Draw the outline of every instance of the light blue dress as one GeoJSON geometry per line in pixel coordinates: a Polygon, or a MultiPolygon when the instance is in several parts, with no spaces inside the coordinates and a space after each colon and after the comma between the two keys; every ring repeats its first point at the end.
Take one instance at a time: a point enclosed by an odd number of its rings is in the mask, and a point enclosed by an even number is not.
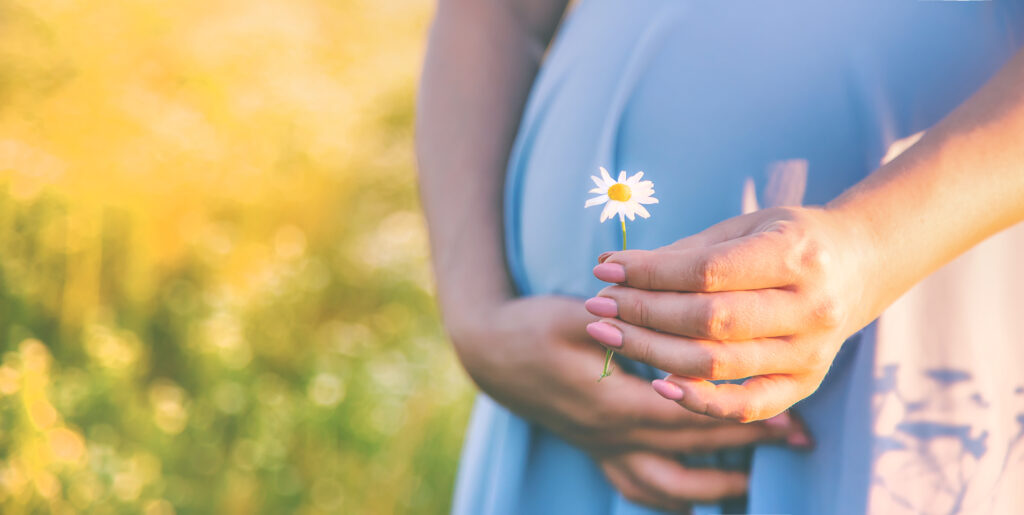
{"type": "MultiPolygon", "coordinates": [[[[599,208],[583,209],[591,176],[601,165],[611,170],[643,171],[655,184],[660,204],[651,207],[652,218],[630,224],[630,247],[654,249],[740,213],[744,184],[751,180],[761,196],[773,164],[796,159],[807,164],[805,204],[824,204],[874,170],[892,142],[928,128],[976,91],[1024,42],[1024,2],[1013,0],[963,2],[897,0],[800,1],[583,0],[567,19],[533,87],[508,168],[505,204],[508,264],[522,295],[557,294],[588,298],[605,286],[590,275],[597,256],[620,245],[617,223],[598,223],[599,208]]],[[[1024,435],[1024,410],[1001,405],[1000,412],[977,423],[912,419],[935,394],[922,394],[908,402],[892,427],[878,427],[884,396],[896,394],[896,375],[924,374],[943,388],[984,370],[957,370],[943,364],[941,346],[928,370],[912,371],[906,362],[879,363],[877,323],[847,341],[818,393],[794,407],[808,423],[818,446],[810,453],[762,445],[752,453],[721,453],[708,459],[720,465],[751,467],[751,490],[747,506],[727,506],[724,510],[760,513],[839,513],[888,512],[888,505],[914,512],[970,510],[969,498],[1012,494],[996,476],[992,493],[960,493],[947,505],[924,504],[950,489],[934,481],[915,486],[921,493],[900,497],[892,477],[921,474],[911,467],[938,461],[964,476],[1003,463],[1003,476],[1023,467],[1013,439],[1018,422],[1024,435]],[[906,453],[903,471],[878,471],[888,451],[906,453]],[[989,442],[987,463],[977,451],[973,465],[960,456],[980,438],[989,442]],[[994,434],[1005,435],[1008,443],[993,451],[994,434]],[[916,452],[910,441],[939,446],[916,452]],[[947,443],[959,445],[960,454],[943,453],[947,443]]],[[[470,421],[452,511],[459,514],[641,514],[653,512],[622,499],[586,454],[480,394],[470,421]]],[[[983,384],[977,395],[1024,396],[1012,374],[983,384]]],[[[659,372],[634,363],[627,369],[653,379],[659,372]]],[[[701,506],[699,512],[719,512],[722,506],[701,506]]],[[[945,413],[963,412],[946,402],[945,413]]]]}

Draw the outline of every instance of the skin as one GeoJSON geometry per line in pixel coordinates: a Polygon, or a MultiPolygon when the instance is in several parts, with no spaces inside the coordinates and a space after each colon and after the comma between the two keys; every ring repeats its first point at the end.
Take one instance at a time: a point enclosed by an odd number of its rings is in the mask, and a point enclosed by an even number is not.
{"type": "Polygon", "coordinates": [[[506,271],[502,236],[501,199],[506,164],[528,91],[567,2],[544,0],[441,0],[431,32],[418,100],[417,145],[422,199],[429,226],[439,300],[446,325],[461,363],[481,390],[519,415],[550,430],[593,456],[612,484],[630,500],[669,510],[685,510],[693,501],[710,501],[744,494],[748,480],[743,473],[706,469],[690,470],[679,464],[677,455],[772,441],[786,441],[804,448],[811,443],[799,422],[785,414],[763,423],[744,425],[687,412],[657,395],[643,379],[618,373],[598,385],[595,380],[605,354],[584,329],[597,318],[587,313],[581,300],[550,296],[517,298],[506,271]]]}
{"type": "Polygon", "coordinates": [[[990,82],[904,152],[826,206],[769,209],[726,220],[698,234],[653,251],[626,251],[603,255],[594,275],[614,284],[586,303],[589,309],[605,319],[588,327],[588,332],[623,355],[673,373],[664,381],[654,381],[654,390],[692,412],[744,422],[761,420],[781,412],[817,390],[843,341],[878,317],[882,311],[920,280],[986,238],[1024,219],[1024,60],[1024,50],[1016,55],[990,82]],[[708,380],[746,378],[742,384],[715,385],[708,380]]]}

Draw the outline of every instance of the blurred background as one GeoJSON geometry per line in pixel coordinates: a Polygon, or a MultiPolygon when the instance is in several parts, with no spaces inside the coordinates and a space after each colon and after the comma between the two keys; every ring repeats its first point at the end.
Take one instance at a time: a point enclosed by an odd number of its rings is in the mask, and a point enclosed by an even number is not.
{"type": "Polygon", "coordinates": [[[443,513],[447,508],[473,389],[449,351],[433,300],[425,228],[417,203],[412,148],[413,98],[431,5],[427,0],[103,0],[0,0],[0,460],[0,513],[443,513]]]}

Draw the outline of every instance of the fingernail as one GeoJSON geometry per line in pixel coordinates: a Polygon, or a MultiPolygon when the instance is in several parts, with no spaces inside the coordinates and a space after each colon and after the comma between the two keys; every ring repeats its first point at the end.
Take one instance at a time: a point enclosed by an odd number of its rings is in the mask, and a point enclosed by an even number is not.
{"type": "Polygon", "coordinates": [[[764,421],[764,424],[774,429],[784,429],[789,428],[792,424],[792,419],[787,411],[768,419],[764,421]]]}
{"type": "Polygon", "coordinates": [[[787,437],[787,443],[794,447],[804,448],[808,448],[812,446],[811,441],[807,435],[802,432],[793,433],[787,437]]]}
{"type": "Polygon", "coordinates": [[[601,254],[600,255],[598,259],[598,263],[604,263],[604,261],[610,257],[615,252],[609,251],[601,254]]]}
{"type": "Polygon", "coordinates": [[[623,283],[626,279],[625,269],[622,265],[614,263],[603,263],[594,267],[593,274],[599,279],[606,282],[617,283],[623,283]]]}
{"type": "Polygon", "coordinates": [[[654,390],[664,398],[675,401],[680,401],[684,396],[683,390],[678,386],[673,383],[663,380],[658,379],[652,381],[652,386],[654,390]]]}
{"type": "Polygon", "coordinates": [[[605,297],[594,297],[585,301],[585,308],[591,313],[597,316],[614,318],[618,316],[617,307],[617,303],[612,299],[605,297]]]}
{"type": "Polygon", "coordinates": [[[621,347],[623,338],[621,331],[609,324],[602,322],[595,322],[587,325],[586,329],[589,335],[598,341],[607,346],[615,348],[621,347]]]}

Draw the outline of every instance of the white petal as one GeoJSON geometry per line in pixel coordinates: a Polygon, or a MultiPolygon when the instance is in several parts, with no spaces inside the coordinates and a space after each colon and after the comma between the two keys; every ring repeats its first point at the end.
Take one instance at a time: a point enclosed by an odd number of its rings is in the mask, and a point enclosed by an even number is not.
{"type": "Polygon", "coordinates": [[[637,203],[634,207],[635,212],[640,216],[645,219],[650,217],[650,213],[641,205],[637,203]]]}
{"type": "Polygon", "coordinates": [[[587,200],[585,204],[585,209],[593,206],[602,204],[608,201],[609,197],[606,195],[600,195],[602,196],[595,197],[587,200]]]}
{"type": "Polygon", "coordinates": [[[620,183],[624,183],[626,180],[627,175],[625,171],[620,171],[620,173],[617,182],[620,183]]]}
{"type": "Polygon", "coordinates": [[[635,219],[635,214],[633,209],[627,208],[625,213],[626,215],[630,221],[634,221],[635,219]]]}
{"type": "Polygon", "coordinates": [[[658,199],[657,199],[653,197],[643,197],[642,198],[638,198],[634,199],[640,204],[655,204],[659,203],[658,199]]]}
{"type": "Polygon", "coordinates": [[[600,170],[605,187],[609,187],[615,183],[615,182],[611,177],[608,171],[604,167],[600,167],[600,170]]]}
{"type": "Polygon", "coordinates": [[[616,204],[614,213],[609,216],[614,216],[614,214],[618,214],[621,218],[626,212],[626,203],[619,201],[610,201],[609,204],[616,204]]]}
{"type": "MultiPolygon", "coordinates": [[[[629,178],[626,182],[626,184],[632,187],[640,183],[640,179],[644,176],[644,172],[640,171],[629,178]]],[[[649,183],[650,181],[644,181],[649,183]]]]}
{"type": "Polygon", "coordinates": [[[629,202],[620,203],[623,205],[618,211],[618,218],[625,220],[629,216],[631,211],[629,202]]]}
{"type": "Polygon", "coordinates": [[[632,220],[634,219],[633,208],[634,203],[630,201],[622,202],[622,206],[620,209],[620,215],[624,216],[632,220]]]}
{"type": "Polygon", "coordinates": [[[609,201],[605,206],[601,214],[600,222],[604,222],[616,212],[618,202],[609,201]]]}
{"type": "Polygon", "coordinates": [[[592,193],[604,194],[607,190],[607,188],[601,187],[597,188],[593,188],[587,192],[592,193]]]}
{"type": "Polygon", "coordinates": [[[592,180],[598,188],[601,188],[606,189],[607,187],[605,183],[599,177],[595,176],[591,175],[593,176],[590,176],[592,180]]]}

